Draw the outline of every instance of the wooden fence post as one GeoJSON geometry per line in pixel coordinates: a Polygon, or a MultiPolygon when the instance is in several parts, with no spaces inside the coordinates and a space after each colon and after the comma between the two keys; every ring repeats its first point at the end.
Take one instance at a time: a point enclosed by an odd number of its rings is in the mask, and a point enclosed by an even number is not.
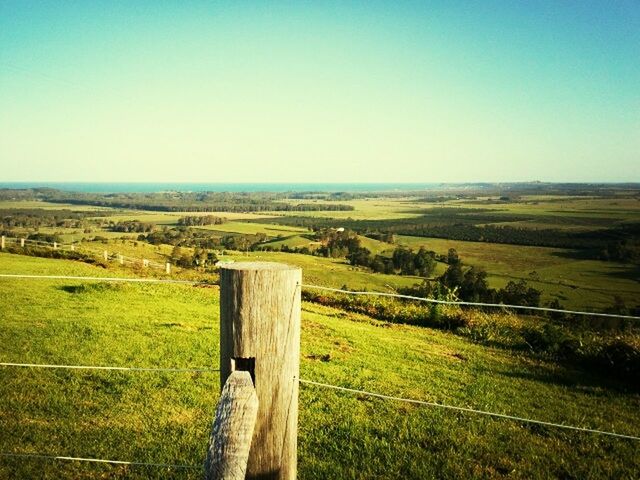
{"type": "Polygon", "coordinates": [[[224,265],[220,271],[220,366],[222,387],[233,371],[242,370],[250,373],[254,383],[259,403],[258,413],[247,466],[246,479],[264,479],[295,480],[297,473],[298,378],[299,372],[301,298],[301,268],[269,262],[240,262],[224,265]]]}
{"type": "Polygon", "coordinates": [[[205,480],[244,480],[246,472],[251,443],[258,411],[258,400],[252,380],[249,372],[241,371],[234,371],[228,378],[223,388],[214,419],[205,466],[205,480]]]}
{"type": "Polygon", "coordinates": [[[104,249],[103,256],[104,261],[108,261],[108,252],[109,251],[105,250],[104,249]]]}
{"type": "Polygon", "coordinates": [[[5,237],[3,234],[0,239],[0,249],[5,249],[5,237]]]}
{"type": "Polygon", "coordinates": [[[75,245],[73,244],[71,244],[70,249],[71,251],[75,251],[75,245]]]}
{"type": "Polygon", "coordinates": [[[53,242],[53,249],[56,250],[57,250],[58,245],[57,242],[53,242]]]}
{"type": "Polygon", "coordinates": [[[122,265],[124,264],[124,259],[123,255],[119,254],[118,257],[119,264],[122,265]]]}
{"type": "Polygon", "coordinates": [[[23,249],[25,246],[25,239],[23,238],[20,239],[20,244],[23,249]]]}
{"type": "Polygon", "coordinates": [[[168,262],[166,262],[165,267],[165,272],[166,274],[170,274],[171,272],[171,264],[168,262]]]}

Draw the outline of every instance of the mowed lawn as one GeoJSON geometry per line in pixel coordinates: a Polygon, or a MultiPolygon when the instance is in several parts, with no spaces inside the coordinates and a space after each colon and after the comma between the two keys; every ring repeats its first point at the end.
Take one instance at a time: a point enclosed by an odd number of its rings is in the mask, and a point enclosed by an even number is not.
{"type": "MultiPolygon", "coordinates": [[[[300,479],[495,478],[639,478],[640,472],[639,442],[545,427],[340,392],[303,384],[300,391],[299,470],[300,479]]],[[[388,394],[637,435],[640,430],[640,396],[604,379],[502,350],[479,346],[452,334],[424,328],[388,324],[326,307],[303,303],[301,378],[388,394]]],[[[0,367],[0,452],[46,454],[200,466],[203,461],[219,387],[218,373],[161,373],[59,370],[0,367]]],[[[24,280],[0,278],[0,362],[195,368],[218,366],[219,289],[177,285],[120,284],[74,280],[24,280]]],[[[203,478],[199,469],[129,466],[0,457],[0,479],[42,478],[203,478]]],[[[0,273],[87,275],[110,275],[111,271],[75,262],[0,254],[0,273]]]]}

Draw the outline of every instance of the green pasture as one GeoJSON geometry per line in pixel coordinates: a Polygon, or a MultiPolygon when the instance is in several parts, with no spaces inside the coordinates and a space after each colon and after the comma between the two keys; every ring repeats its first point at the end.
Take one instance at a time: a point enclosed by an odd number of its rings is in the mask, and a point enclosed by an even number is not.
{"type": "MultiPolygon", "coordinates": [[[[320,243],[312,240],[304,236],[298,235],[290,235],[290,236],[265,242],[265,246],[276,248],[286,245],[291,248],[307,247],[312,250],[320,246],[320,243]]],[[[358,237],[360,240],[362,246],[370,250],[374,254],[390,253],[395,247],[393,245],[386,243],[360,235],[358,237]]]]}
{"type": "MultiPolygon", "coordinates": [[[[333,391],[301,384],[299,432],[299,479],[496,478],[542,479],[553,478],[638,478],[640,471],[637,442],[551,428],[333,391]]],[[[483,347],[449,333],[424,328],[387,324],[326,307],[303,303],[301,378],[388,394],[636,435],[640,426],[640,394],[625,392],[620,386],[590,374],[492,348],[483,347]]],[[[219,386],[218,373],[169,373],[47,370],[0,367],[0,452],[59,455],[201,466],[204,457],[219,386]]],[[[194,368],[218,366],[219,289],[172,285],[94,283],[76,280],[0,280],[0,362],[194,368]]],[[[0,478],[86,479],[109,478],[202,478],[201,471],[0,457],[0,478]]],[[[0,273],[104,275],[104,269],[74,262],[0,254],[0,273]]]]}
{"type": "Polygon", "coordinates": [[[163,226],[176,226],[180,217],[191,216],[202,216],[211,215],[225,218],[229,220],[244,220],[266,218],[271,219],[273,214],[250,213],[234,212],[161,212],[138,210],[121,210],[116,214],[98,218],[114,222],[131,221],[137,221],[151,223],[163,226]]]}
{"type": "Polygon", "coordinates": [[[253,235],[262,233],[270,237],[274,237],[288,235],[293,235],[303,233],[309,233],[309,229],[305,228],[272,224],[250,223],[238,221],[232,221],[221,224],[194,227],[198,229],[209,230],[217,232],[229,233],[248,234],[253,235]]]}
{"type": "Polygon", "coordinates": [[[388,292],[402,286],[410,286],[422,280],[418,277],[378,274],[371,273],[367,268],[354,267],[348,264],[345,259],[336,259],[300,254],[276,252],[250,252],[246,253],[228,251],[221,260],[246,261],[254,260],[280,262],[298,266],[303,269],[303,282],[310,284],[339,288],[345,285],[352,289],[367,289],[373,291],[388,292]]]}
{"type": "Polygon", "coordinates": [[[543,291],[543,302],[557,298],[565,307],[598,310],[612,306],[615,294],[620,296],[629,307],[640,303],[640,271],[631,265],[614,262],[576,259],[570,250],[555,248],[459,241],[444,239],[407,236],[397,236],[397,243],[416,249],[421,246],[445,255],[449,248],[455,248],[465,264],[484,268],[489,274],[489,282],[492,287],[501,288],[510,280],[524,279],[534,287],[543,291]]]}
{"type": "MultiPolygon", "coordinates": [[[[538,217],[538,221],[545,223],[545,218],[572,217],[587,219],[591,218],[600,219],[604,218],[622,222],[627,221],[640,221],[640,201],[634,196],[627,196],[619,198],[584,197],[534,196],[525,196],[521,201],[507,202],[497,201],[493,199],[482,201],[465,199],[425,204],[425,208],[444,207],[452,207],[472,209],[490,209],[495,213],[532,215],[538,217]]],[[[563,228],[557,222],[555,228],[563,228]]]]}
{"type": "Polygon", "coordinates": [[[0,200],[0,209],[14,209],[18,210],[23,209],[65,210],[76,211],[85,211],[89,212],[96,211],[108,211],[113,209],[107,207],[101,207],[86,205],[79,205],[64,203],[57,203],[41,201],[27,200],[18,200],[14,201],[4,200],[0,200]]]}
{"type": "MultiPolygon", "coordinates": [[[[354,206],[354,211],[323,211],[285,212],[285,215],[336,219],[336,227],[342,226],[338,223],[342,219],[365,220],[385,220],[417,217],[434,209],[451,208],[467,208],[471,214],[472,210],[489,209],[494,214],[515,215],[530,215],[538,218],[518,225],[525,228],[539,228],[551,219],[561,217],[576,217],[578,225],[568,225],[569,228],[578,228],[580,219],[609,219],[620,222],[640,221],[640,200],[632,195],[622,196],[618,198],[530,195],[518,201],[499,201],[498,197],[453,199],[437,202],[425,202],[419,201],[422,196],[395,198],[375,198],[340,201],[336,203],[354,206]]],[[[322,200],[291,200],[287,203],[322,204],[327,202],[322,200]]],[[[564,224],[555,222],[555,228],[563,228],[564,224]]]]}
{"type": "MultiPolygon", "coordinates": [[[[420,203],[415,203],[416,198],[373,198],[339,201],[334,203],[353,206],[355,210],[347,211],[296,211],[280,212],[287,216],[297,216],[327,218],[336,218],[336,228],[340,226],[339,219],[369,220],[383,220],[401,218],[411,218],[420,215],[410,211],[428,204],[420,203]]],[[[294,204],[326,204],[327,200],[306,200],[290,199],[284,202],[294,204]]]]}
{"type": "Polygon", "coordinates": [[[296,248],[307,247],[312,250],[320,246],[320,242],[313,241],[306,237],[299,235],[292,235],[282,238],[278,238],[265,242],[264,245],[273,248],[279,248],[284,245],[286,245],[291,248],[296,248]]]}

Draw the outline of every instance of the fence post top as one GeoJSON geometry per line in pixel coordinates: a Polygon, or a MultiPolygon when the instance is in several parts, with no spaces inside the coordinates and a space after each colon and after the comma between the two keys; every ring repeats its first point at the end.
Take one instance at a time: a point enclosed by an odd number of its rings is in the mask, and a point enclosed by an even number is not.
{"type": "Polygon", "coordinates": [[[221,265],[220,268],[230,270],[245,270],[249,271],[270,270],[274,271],[281,270],[289,270],[294,271],[302,269],[299,267],[277,262],[257,261],[248,261],[246,262],[235,262],[221,265]]]}

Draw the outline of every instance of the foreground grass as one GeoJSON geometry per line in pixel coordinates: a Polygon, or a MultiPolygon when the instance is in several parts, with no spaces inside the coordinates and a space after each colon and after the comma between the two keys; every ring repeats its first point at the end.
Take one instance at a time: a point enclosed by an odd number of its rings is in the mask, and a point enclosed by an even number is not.
{"type": "MultiPolygon", "coordinates": [[[[640,462],[635,442],[547,428],[364,397],[303,385],[300,400],[299,449],[299,475],[301,479],[340,478],[639,478],[640,462]]],[[[303,304],[301,374],[302,378],[385,393],[637,435],[640,424],[640,396],[591,376],[501,350],[482,347],[448,333],[423,328],[389,324],[313,304],[303,304]]],[[[218,390],[218,374],[114,372],[39,370],[0,367],[0,452],[27,452],[165,463],[199,464],[203,461],[218,390]]],[[[16,362],[163,367],[215,367],[218,363],[218,289],[171,285],[106,284],[75,281],[0,280],[0,361],[16,362]]],[[[0,478],[202,478],[199,471],[0,458],[0,478]]],[[[69,261],[31,258],[0,254],[0,273],[18,273],[96,275],[105,270],[69,261]]]]}

